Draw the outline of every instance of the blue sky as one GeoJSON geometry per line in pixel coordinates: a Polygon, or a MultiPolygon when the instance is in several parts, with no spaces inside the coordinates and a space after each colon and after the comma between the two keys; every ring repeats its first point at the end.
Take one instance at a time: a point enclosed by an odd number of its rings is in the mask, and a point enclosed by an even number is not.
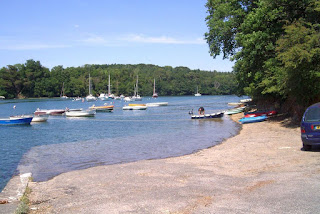
{"type": "Polygon", "coordinates": [[[0,0],[1,11],[0,32],[0,67],[20,63],[24,63],[29,59],[39,60],[43,66],[50,68],[59,65],[66,67],[75,66],[81,66],[85,64],[137,64],[142,63],[163,66],[185,66],[193,69],[225,71],[231,71],[234,63],[220,57],[213,59],[210,55],[208,46],[204,39],[204,34],[208,31],[205,20],[207,15],[205,6],[206,0],[28,0],[0,0]]]}

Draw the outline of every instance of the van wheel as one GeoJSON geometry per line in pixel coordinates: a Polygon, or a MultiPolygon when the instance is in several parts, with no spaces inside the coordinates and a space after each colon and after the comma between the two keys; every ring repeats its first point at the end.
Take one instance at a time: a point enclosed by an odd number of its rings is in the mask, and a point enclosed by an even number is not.
{"type": "Polygon", "coordinates": [[[312,148],[312,146],[310,145],[303,144],[303,150],[306,151],[310,151],[312,148]]]}

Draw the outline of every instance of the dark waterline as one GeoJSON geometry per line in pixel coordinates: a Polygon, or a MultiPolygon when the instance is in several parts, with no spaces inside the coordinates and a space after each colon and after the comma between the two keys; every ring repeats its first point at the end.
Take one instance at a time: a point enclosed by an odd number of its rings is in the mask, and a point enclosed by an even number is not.
{"type": "MultiPolygon", "coordinates": [[[[139,103],[156,102],[169,102],[169,106],[159,107],[151,107],[144,111],[123,111],[121,106],[128,104],[121,101],[114,100],[115,110],[111,113],[97,113],[95,118],[67,118],[63,116],[50,116],[48,122],[22,126],[0,127],[1,144],[0,155],[0,190],[2,190],[8,181],[14,174],[32,172],[35,181],[44,181],[64,172],[95,166],[130,162],[147,159],[154,159],[185,155],[206,148],[211,147],[236,134],[239,129],[238,125],[232,121],[226,116],[222,119],[206,120],[191,120],[188,113],[192,108],[196,113],[199,106],[203,106],[207,113],[228,109],[227,102],[236,102],[240,99],[235,96],[205,96],[199,97],[185,96],[183,97],[161,97],[156,100],[145,98],[139,103]]],[[[19,102],[5,101],[0,101],[0,116],[32,113],[38,107],[43,109],[64,108],[87,108],[93,104],[102,105],[106,102],[110,104],[111,101],[98,101],[93,103],[74,102],[70,100],[52,99],[35,99],[33,100],[13,100],[19,102]],[[16,104],[15,110],[11,107],[16,104]]]]}

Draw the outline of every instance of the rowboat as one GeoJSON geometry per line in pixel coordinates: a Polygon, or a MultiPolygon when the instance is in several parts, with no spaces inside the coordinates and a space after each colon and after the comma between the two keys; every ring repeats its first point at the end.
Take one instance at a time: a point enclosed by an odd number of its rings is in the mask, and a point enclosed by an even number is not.
{"type": "Polygon", "coordinates": [[[154,107],[163,106],[167,106],[168,104],[168,102],[158,102],[156,103],[147,103],[146,106],[149,107],[154,107]]]}
{"type": "Polygon", "coordinates": [[[147,108],[147,106],[145,105],[132,105],[134,106],[127,105],[129,106],[125,106],[124,105],[123,110],[146,110],[147,108]]]}
{"type": "Polygon", "coordinates": [[[192,114],[191,119],[208,119],[215,118],[219,118],[223,117],[224,113],[225,112],[220,112],[216,113],[201,115],[193,115],[192,114]]]}
{"type": "Polygon", "coordinates": [[[97,106],[93,105],[94,106],[89,107],[90,110],[103,111],[109,112],[113,111],[114,106],[112,105],[97,106]]]}
{"type": "Polygon", "coordinates": [[[8,118],[0,118],[0,125],[29,125],[31,122],[33,118],[33,115],[20,115],[18,116],[11,116],[8,118]]]}
{"type": "Polygon", "coordinates": [[[95,116],[96,112],[95,110],[82,110],[80,111],[66,111],[65,114],[67,117],[91,117],[95,116]]]}
{"type": "Polygon", "coordinates": [[[45,114],[52,115],[61,115],[66,111],[63,109],[53,109],[49,110],[45,109],[40,109],[38,108],[34,113],[34,115],[41,115],[45,114]]]}
{"type": "Polygon", "coordinates": [[[224,114],[229,115],[240,113],[244,111],[245,107],[240,107],[238,108],[230,109],[225,112],[224,114]]]}
{"type": "Polygon", "coordinates": [[[250,123],[261,122],[267,119],[267,116],[263,115],[264,116],[250,117],[245,117],[240,119],[239,122],[243,123],[241,124],[250,123]]]}

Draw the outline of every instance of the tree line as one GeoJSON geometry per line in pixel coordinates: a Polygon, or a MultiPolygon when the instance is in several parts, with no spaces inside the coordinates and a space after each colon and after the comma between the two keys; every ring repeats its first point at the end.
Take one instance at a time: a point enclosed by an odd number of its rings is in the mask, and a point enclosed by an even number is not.
{"type": "Polygon", "coordinates": [[[208,14],[206,21],[208,27],[208,31],[205,35],[208,44],[210,48],[210,54],[214,57],[223,53],[224,58],[230,58],[235,60],[234,73],[235,71],[238,84],[237,95],[245,94],[250,96],[255,100],[259,102],[266,101],[270,103],[275,103],[288,111],[301,117],[301,114],[307,106],[320,101],[320,0],[231,0],[227,1],[213,0],[208,0],[206,4],[208,14]]]}
{"type": "Polygon", "coordinates": [[[128,96],[132,96],[134,92],[134,87],[138,78],[138,82],[139,94],[143,96],[152,96],[154,80],[156,81],[156,92],[161,96],[194,95],[197,86],[199,88],[199,92],[205,95],[219,95],[234,94],[237,85],[236,81],[235,74],[231,72],[221,72],[213,71],[213,72],[198,70],[192,70],[186,67],[176,67],[166,66],[162,67],[149,64],[126,65],[122,64],[87,65],[76,67],[71,67],[63,68],[63,66],[54,66],[51,70],[41,65],[40,61],[35,61],[31,59],[22,64],[9,65],[0,69],[0,95],[10,98],[57,97],[61,95],[63,85],[65,95],[69,97],[85,96],[88,95],[89,85],[89,73],[91,77],[92,94],[97,96],[101,93],[106,93],[108,88],[108,77],[111,76],[111,92],[117,95],[122,94],[128,96]]]}

